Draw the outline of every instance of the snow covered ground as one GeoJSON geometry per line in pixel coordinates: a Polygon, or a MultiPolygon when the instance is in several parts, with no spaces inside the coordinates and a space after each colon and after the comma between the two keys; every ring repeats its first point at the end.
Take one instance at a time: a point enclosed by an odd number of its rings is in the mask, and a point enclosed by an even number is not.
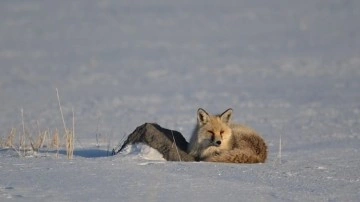
{"type": "Polygon", "coordinates": [[[41,130],[63,128],[55,88],[59,89],[65,119],[70,127],[74,107],[76,123],[75,158],[68,161],[62,150],[58,159],[53,152],[44,151],[33,157],[20,158],[11,150],[0,150],[0,201],[233,201],[360,201],[360,23],[360,0],[312,0],[295,1],[277,0],[270,1],[250,0],[189,0],[181,1],[157,0],[121,1],[111,0],[13,1],[0,1],[0,137],[5,138],[13,126],[21,132],[22,122],[20,110],[24,110],[25,127],[32,134],[36,134],[38,122],[41,130]],[[196,111],[199,106],[213,113],[221,112],[230,107],[234,109],[235,121],[247,124],[261,133],[269,145],[268,163],[257,165],[169,162],[145,159],[138,155],[119,155],[108,158],[107,145],[114,147],[139,125],[145,122],[156,122],[165,127],[178,130],[188,139],[196,121],[196,111]],[[278,157],[280,134],[282,142],[281,164],[278,157]]]}

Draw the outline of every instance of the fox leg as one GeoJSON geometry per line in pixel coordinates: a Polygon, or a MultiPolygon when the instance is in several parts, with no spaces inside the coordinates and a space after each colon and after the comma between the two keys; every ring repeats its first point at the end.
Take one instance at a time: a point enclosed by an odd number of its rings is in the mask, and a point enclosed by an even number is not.
{"type": "Polygon", "coordinates": [[[218,147],[214,146],[210,146],[207,148],[203,150],[205,151],[201,152],[200,156],[200,160],[205,160],[210,157],[220,155],[221,151],[218,147]]]}

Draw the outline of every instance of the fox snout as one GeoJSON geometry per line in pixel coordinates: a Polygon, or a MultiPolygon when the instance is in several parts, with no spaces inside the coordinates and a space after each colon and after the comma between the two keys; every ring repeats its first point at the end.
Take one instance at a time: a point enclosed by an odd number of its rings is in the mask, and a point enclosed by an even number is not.
{"type": "Polygon", "coordinates": [[[215,146],[220,146],[222,142],[220,141],[222,140],[216,139],[215,140],[215,135],[212,135],[211,137],[211,141],[214,147],[215,146]]]}

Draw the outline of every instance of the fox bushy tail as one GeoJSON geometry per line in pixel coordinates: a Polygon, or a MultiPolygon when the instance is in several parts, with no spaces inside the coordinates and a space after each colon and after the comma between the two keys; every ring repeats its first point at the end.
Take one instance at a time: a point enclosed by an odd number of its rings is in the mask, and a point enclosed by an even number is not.
{"type": "Polygon", "coordinates": [[[226,150],[217,155],[212,156],[205,159],[205,161],[215,162],[236,163],[265,163],[267,156],[267,145],[261,137],[255,133],[249,132],[251,133],[244,133],[240,135],[235,135],[234,149],[230,150],[226,150]]]}

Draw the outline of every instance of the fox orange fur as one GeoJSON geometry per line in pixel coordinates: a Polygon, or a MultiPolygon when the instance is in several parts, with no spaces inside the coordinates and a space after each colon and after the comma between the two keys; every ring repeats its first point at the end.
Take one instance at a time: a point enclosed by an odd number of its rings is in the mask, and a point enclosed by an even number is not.
{"type": "Polygon", "coordinates": [[[267,155],[267,145],[261,136],[255,131],[247,126],[231,123],[233,109],[228,109],[220,115],[212,115],[208,113],[203,109],[199,108],[197,112],[197,126],[192,135],[188,149],[188,153],[193,156],[198,160],[203,161],[233,163],[262,163],[266,161],[267,155]]]}

